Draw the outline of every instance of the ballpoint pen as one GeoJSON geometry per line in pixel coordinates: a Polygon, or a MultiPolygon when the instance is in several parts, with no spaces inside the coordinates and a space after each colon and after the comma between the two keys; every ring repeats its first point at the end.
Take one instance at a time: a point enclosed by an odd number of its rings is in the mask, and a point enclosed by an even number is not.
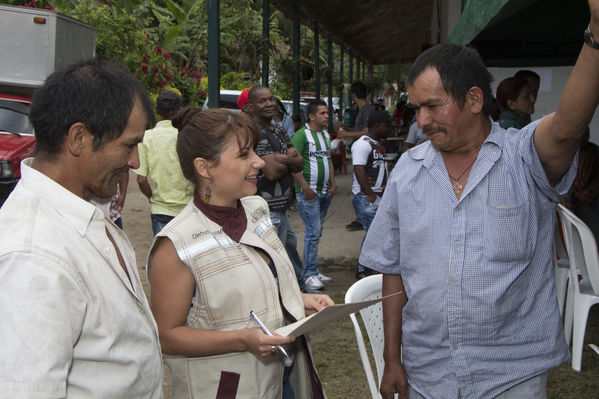
{"type": "MultiPolygon", "coordinates": [[[[262,330],[265,334],[269,336],[274,336],[262,322],[255,313],[251,310],[250,312],[250,316],[262,330]]],[[[272,345],[275,346],[284,357],[284,363],[286,367],[290,367],[291,366],[293,362],[292,360],[283,347],[279,345],[272,345]]]]}

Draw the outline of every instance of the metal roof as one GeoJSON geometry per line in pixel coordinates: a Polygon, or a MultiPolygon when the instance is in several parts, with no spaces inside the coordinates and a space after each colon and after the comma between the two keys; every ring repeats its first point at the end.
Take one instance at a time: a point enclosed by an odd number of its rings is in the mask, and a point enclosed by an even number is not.
{"type": "MultiPolygon", "coordinates": [[[[301,18],[299,23],[312,27],[318,20],[321,36],[325,37],[326,33],[330,33],[337,44],[344,44],[347,52],[350,48],[353,55],[377,64],[389,64],[396,63],[401,53],[401,62],[411,62],[422,52],[422,46],[431,42],[431,24],[433,9],[433,1],[392,0],[298,0],[301,18]]],[[[272,0],[273,5],[291,19],[293,0],[272,0]]]]}

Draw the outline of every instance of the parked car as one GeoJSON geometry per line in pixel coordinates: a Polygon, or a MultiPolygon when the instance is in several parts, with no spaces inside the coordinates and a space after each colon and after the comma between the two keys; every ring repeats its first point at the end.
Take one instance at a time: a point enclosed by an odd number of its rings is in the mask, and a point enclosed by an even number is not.
{"type": "Polygon", "coordinates": [[[95,55],[95,27],[50,10],[4,5],[0,5],[0,52],[2,56],[0,65],[0,206],[4,202],[20,178],[20,164],[22,160],[33,155],[35,146],[35,138],[28,117],[32,98],[35,91],[53,71],[79,61],[91,58],[95,55]]]}
{"type": "Polygon", "coordinates": [[[23,159],[33,156],[35,145],[35,138],[32,127],[29,122],[28,116],[32,99],[18,96],[0,94],[0,205],[2,205],[19,180],[20,176],[20,164],[23,159]]]}
{"type": "MultiPolygon", "coordinates": [[[[220,90],[220,101],[219,108],[226,108],[236,110],[238,111],[237,100],[242,91],[238,90],[220,90]]],[[[202,107],[203,110],[208,109],[208,103],[209,99],[207,97],[202,107]]]]}
{"type": "MultiPolygon", "coordinates": [[[[302,119],[302,123],[306,123],[308,121],[307,114],[307,109],[308,103],[304,102],[300,102],[300,115],[302,119]]],[[[288,115],[291,116],[293,115],[293,102],[289,100],[280,100],[283,104],[288,115]]]]}

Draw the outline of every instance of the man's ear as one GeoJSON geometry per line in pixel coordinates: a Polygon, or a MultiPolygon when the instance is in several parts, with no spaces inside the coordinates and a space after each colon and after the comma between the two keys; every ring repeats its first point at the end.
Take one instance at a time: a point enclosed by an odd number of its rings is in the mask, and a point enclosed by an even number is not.
{"type": "Polygon", "coordinates": [[[508,99],[507,101],[507,105],[510,110],[514,111],[516,107],[516,101],[511,99],[508,99]]]}
{"type": "Polygon", "coordinates": [[[84,152],[87,147],[91,148],[93,151],[93,142],[94,136],[90,133],[82,122],[77,122],[70,126],[69,130],[68,130],[65,142],[66,148],[73,156],[78,157],[84,152]]]}
{"type": "Polygon", "coordinates": [[[210,171],[212,164],[211,162],[201,157],[198,157],[194,159],[194,167],[199,176],[211,181],[212,177],[210,171]]]}
{"type": "Polygon", "coordinates": [[[466,94],[466,104],[469,108],[472,113],[477,114],[483,111],[484,103],[484,95],[482,89],[476,86],[470,88],[466,94]]]}

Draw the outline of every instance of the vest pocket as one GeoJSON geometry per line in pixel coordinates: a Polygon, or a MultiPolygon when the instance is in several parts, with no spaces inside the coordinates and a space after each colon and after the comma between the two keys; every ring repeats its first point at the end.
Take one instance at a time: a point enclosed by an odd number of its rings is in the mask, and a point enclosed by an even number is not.
{"type": "MultiPolygon", "coordinates": [[[[258,314],[267,313],[268,305],[268,293],[273,290],[269,288],[271,284],[266,273],[270,273],[269,269],[263,270],[250,262],[246,257],[237,255],[220,259],[212,266],[204,267],[199,271],[198,292],[201,297],[200,304],[200,319],[198,328],[218,329],[239,328],[240,323],[250,322],[249,313],[251,309],[258,314]]],[[[206,257],[201,261],[206,262],[206,257]]],[[[264,320],[266,324],[270,320],[264,320]]]]}

